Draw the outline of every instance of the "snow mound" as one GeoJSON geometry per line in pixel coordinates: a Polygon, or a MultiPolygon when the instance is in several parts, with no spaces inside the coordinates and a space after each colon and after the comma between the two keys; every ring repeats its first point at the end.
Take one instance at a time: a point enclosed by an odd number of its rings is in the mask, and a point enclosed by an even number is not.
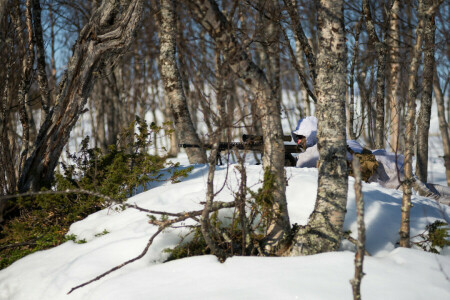
{"type": "MultiPolygon", "coordinates": [[[[281,258],[245,257],[234,257],[221,264],[212,256],[194,257],[162,264],[167,257],[163,249],[175,246],[186,229],[169,229],[156,238],[148,253],[141,259],[111,274],[100,280],[66,295],[70,289],[140,254],[151,236],[158,229],[148,223],[146,214],[133,209],[118,212],[112,209],[106,209],[91,215],[85,219],[72,225],[70,233],[88,241],[84,244],[77,244],[71,241],[49,250],[37,252],[22,259],[0,272],[0,299],[23,300],[46,299],[121,299],[351,299],[351,287],[349,281],[353,276],[353,244],[342,242],[341,252],[329,253],[305,257],[281,258]],[[108,234],[99,236],[106,229],[108,234]]],[[[383,188],[377,183],[363,184],[365,204],[365,221],[367,229],[367,250],[373,255],[365,260],[362,288],[363,299],[450,299],[450,257],[428,253],[418,250],[396,248],[400,223],[401,192],[383,188]]],[[[166,183],[128,199],[128,203],[135,203],[144,208],[176,212],[201,209],[200,202],[204,201],[208,167],[198,164],[188,178],[177,184],[166,183]]],[[[305,224],[314,208],[317,185],[317,169],[287,168],[287,194],[291,223],[305,224]]],[[[426,225],[437,220],[449,221],[450,209],[426,198],[414,196],[411,218],[411,236],[422,233],[426,225]]],[[[216,198],[221,201],[233,201],[233,192],[238,190],[239,174],[232,165],[228,170],[225,166],[217,166],[215,185],[217,190],[227,181],[224,188],[216,198]]],[[[344,229],[352,232],[352,236],[356,237],[356,212],[353,186],[354,180],[350,177],[348,201],[344,229]]],[[[261,166],[249,165],[247,169],[249,187],[255,190],[261,186],[263,171],[261,166]]]]}

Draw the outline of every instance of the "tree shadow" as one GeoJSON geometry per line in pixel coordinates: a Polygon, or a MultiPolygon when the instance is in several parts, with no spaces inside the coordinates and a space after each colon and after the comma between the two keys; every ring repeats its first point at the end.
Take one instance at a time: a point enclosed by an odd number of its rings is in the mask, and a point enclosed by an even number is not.
{"type": "MultiPolygon", "coordinates": [[[[382,188],[376,189],[370,189],[370,186],[366,186],[363,190],[365,207],[365,214],[364,218],[366,229],[366,250],[373,255],[382,254],[393,250],[398,246],[401,211],[402,191],[390,190],[382,188]]],[[[436,202],[427,198],[416,196],[412,196],[412,202],[413,206],[411,210],[411,237],[423,232],[426,225],[433,223],[436,219],[445,220],[449,213],[436,202]]],[[[354,197],[350,197],[348,202],[344,230],[351,230],[352,236],[356,238],[357,233],[356,218],[356,211],[354,197]]]]}

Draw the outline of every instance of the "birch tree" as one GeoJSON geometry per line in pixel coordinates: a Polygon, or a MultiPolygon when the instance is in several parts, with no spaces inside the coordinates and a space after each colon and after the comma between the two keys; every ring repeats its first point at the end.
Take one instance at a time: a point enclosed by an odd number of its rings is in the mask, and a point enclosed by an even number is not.
{"type": "Polygon", "coordinates": [[[273,219],[269,225],[266,241],[266,252],[273,252],[284,238],[290,231],[290,225],[285,194],[286,184],[284,166],[284,147],[280,113],[280,100],[265,74],[251,59],[234,34],[233,27],[219,9],[216,2],[212,0],[201,1],[197,0],[188,0],[188,4],[193,16],[204,28],[214,40],[216,44],[222,51],[224,59],[228,61],[230,68],[251,90],[255,96],[257,105],[261,119],[264,146],[263,165],[267,179],[264,183],[271,192],[271,202],[273,219]]]}
{"type": "Polygon", "coordinates": [[[443,143],[444,157],[444,164],[446,169],[446,173],[447,185],[450,186],[450,147],[449,128],[448,123],[445,117],[445,113],[444,96],[440,85],[438,76],[437,71],[435,65],[435,71],[433,87],[437,106],[439,123],[439,127],[443,143]]]}
{"type": "Polygon", "coordinates": [[[411,198],[412,192],[411,188],[412,184],[412,161],[415,133],[416,99],[418,93],[417,89],[418,83],[418,69],[420,64],[422,41],[423,43],[423,30],[424,22],[423,18],[424,14],[424,0],[419,0],[419,5],[418,9],[419,21],[416,31],[416,42],[413,49],[408,81],[408,112],[406,123],[405,146],[405,159],[404,166],[405,180],[403,183],[403,192],[401,213],[400,236],[400,247],[410,247],[410,222],[411,198]]]}
{"type": "MultiPolygon", "coordinates": [[[[178,136],[178,140],[183,143],[198,145],[201,144],[192,122],[189,111],[180,73],[177,65],[176,56],[176,29],[175,4],[175,0],[161,0],[161,7],[160,34],[160,53],[161,73],[164,86],[169,105],[175,121],[175,125],[178,136]]],[[[207,163],[205,150],[201,148],[186,148],[186,150],[190,163],[207,163]]]]}
{"type": "Polygon", "coordinates": [[[341,240],[347,200],[348,180],[346,158],[346,122],[345,117],[346,59],[343,0],[337,1],[320,0],[318,4],[318,20],[319,50],[316,67],[317,73],[317,115],[319,119],[318,126],[319,171],[317,199],[314,210],[310,217],[307,225],[301,227],[295,235],[289,255],[293,256],[313,254],[337,250],[341,240]]]}
{"type": "Polygon", "coordinates": [[[400,56],[400,0],[394,0],[391,12],[391,18],[389,24],[389,34],[386,41],[388,49],[388,70],[387,78],[388,76],[386,91],[386,96],[390,109],[390,117],[389,121],[390,127],[390,147],[394,153],[399,150],[400,124],[400,119],[402,114],[400,104],[401,92],[400,71],[401,73],[400,56]]]}

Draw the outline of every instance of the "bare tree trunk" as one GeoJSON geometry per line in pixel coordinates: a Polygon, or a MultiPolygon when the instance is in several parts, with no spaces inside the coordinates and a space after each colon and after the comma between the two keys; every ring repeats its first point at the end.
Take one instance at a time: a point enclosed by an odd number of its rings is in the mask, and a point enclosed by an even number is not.
{"type": "Polygon", "coordinates": [[[7,5],[8,7],[8,1],[10,0],[0,0],[0,20],[2,20],[6,11],[7,5]]]}
{"type": "Polygon", "coordinates": [[[348,104],[347,111],[348,114],[347,119],[347,130],[349,139],[356,140],[356,137],[354,129],[355,106],[354,97],[354,90],[355,92],[354,83],[354,76],[355,66],[357,62],[359,54],[359,38],[361,30],[362,24],[362,16],[361,19],[356,25],[355,28],[355,43],[353,49],[353,54],[351,66],[350,71],[350,100],[348,104]]]}
{"type": "MultiPolygon", "coordinates": [[[[187,105],[187,100],[184,92],[182,83],[176,60],[176,32],[175,3],[173,0],[161,0],[160,45],[160,53],[161,73],[167,97],[168,97],[171,110],[174,117],[176,130],[178,134],[179,141],[183,143],[201,145],[200,140],[194,128],[187,105]]],[[[207,160],[205,150],[201,148],[186,148],[190,163],[206,163],[207,160]]]]}
{"type": "Polygon", "coordinates": [[[51,70],[51,86],[54,90],[56,87],[56,71],[55,50],[55,34],[54,30],[55,22],[53,14],[53,7],[51,1],[49,4],[49,11],[50,31],[50,46],[51,56],[50,60],[51,70]]]}
{"type": "Polygon", "coordinates": [[[312,254],[331,251],[338,249],[341,239],[346,208],[347,198],[348,180],[346,158],[346,132],[345,109],[346,74],[346,56],[343,5],[343,0],[337,1],[321,0],[319,4],[318,19],[319,43],[319,51],[317,63],[317,105],[319,120],[318,125],[319,177],[317,198],[314,210],[310,217],[307,225],[299,229],[295,236],[289,255],[294,256],[312,254]]]}
{"type": "MultiPolygon", "coordinates": [[[[171,157],[177,157],[179,151],[178,150],[178,139],[176,133],[175,128],[172,123],[170,123],[169,128],[169,130],[173,130],[173,132],[169,134],[169,147],[168,156],[171,157]]],[[[171,113],[170,109],[170,105],[168,97],[164,93],[163,97],[165,106],[164,111],[164,113],[166,121],[168,121],[172,122],[173,118],[173,116],[171,113]]]]}
{"type": "Polygon", "coordinates": [[[300,44],[307,60],[311,76],[313,88],[313,93],[317,95],[317,85],[316,81],[317,77],[316,58],[314,54],[313,50],[304,32],[299,16],[297,8],[297,0],[284,0],[285,5],[290,17],[292,24],[292,26],[296,36],[296,39],[300,44]]]}
{"type": "Polygon", "coordinates": [[[355,154],[352,161],[352,165],[355,181],[354,185],[355,193],[355,198],[357,214],[357,222],[358,234],[357,245],[354,262],[355,266],[355,272],[354,279],[350,280],[352,287],[354,300],[361,300],[361,293],[360,288],[362,279],[364,275],[363,268],[364,257],[365,251],[365,235],[364,212],[364,203],[362,190],[361,169],[359,158],[355,154]]]}
{"type": "Polygon", "coordinates": [[[450,146],[449,129],[448,124],[445,117],[445,111],[444,98],[442,90],[440,86],[438,74],[437,74],[436,65],[434,71],[435,72],[434,77],[434,92],[436,99],[440,130],[443,144],[444,156],[444,162],[446,170],[447,185],[450,186],[450,146]]]}
{"type": "Polygon", "coordinates": [[[280,102],[276,93],[271,87],[263,71],[256,66],[242,47],[235,36],[231,25],[223,14],[219,10],[215,1],[188,0],[192,13],[197,22],[201,24],[215,41],[217,47],[221,48],[225,60],[227,60],[232,71],[249,86],[256,99],[259,113],[261,117],[264,145],[263,166],[268,174],[273,175],[268,177],[275,178],[274,183],[269,180],[264,183],[270,185],[272,200],[272,211],[273,221],[269,224],[265,250],[270,253],[275,252],[283,239],[290,230],[290,226],[285,193],[286,184],[284,166],[284,146],[280,112],[280,102]]]}
{"type": "Polygon", "coordinates": [[[434,18],[434,14],[425,16],[424,39],[424,55],[422,87],[422,93],[420,109],[417,121],[417,135],[416,144],[417,148],[416,155],[416,170],[415,172],[418,178],[423,182],[427,182],[428,152],[428,140],[430,124],[432,100],[433,85],[434,65],[435,29],[436,29],[434,18]]]}
{"type": "MultiPolygon", "coordinates": [[[[366,74],[367,70],[362,71],[357,76],[358,87],[360,91],[362,112],[363,117],[367,116],[367,131],[363,126],[362,131],[362,135],[366,143],[372,150],[375,146],[373,135],[373,110],[370,101],[370,96],[372,92],[373,72],[373,68],[372,71],[369,82],[370,85],[369,88],[366,88],[365,83],[367,77],[366,74]]],[[[363,125],[364,127],[364,122],[363,125]]]]}
{"type": "MultiPolygon", "coordinates": [[[[303,102],[304,112],[304,116],[312,116],[311,105],[311,103],[306,89],[305,87],[301,89],[301,99],[303,102]]],[[[305,60],[303,53],[300,47],[300,45],[296,40],[296,45],[297,59],[299,63],[300,69],[305,70],[306,63],[305,60]]]]}
{"type": "Polygon", "coordinates": [[[34,61],[34,43],[31,10],[31,0],[26,0],[26,13],[25,11],[26,18],[26,22],[25,26],[27,35],[26,40],[24,36],[25,29],[22,23],[21,18],[22,13],[21,13],[19,0],[14,2],[11,15],[19,41],[20,46],[23,48],[22,69],[20,82],[18,88],[19,119],[22,126],[21,151],[18,169],[19,174],[21,174],[24,168],[25,162],[29,154],[30,132],[30,119],[26,108],[26,104],[31,83],[32,70],[34,61]]]}
{"type": "Polygon", "coordinates": [[[83,28],[73,49],[73,55],[68,64],[67,69],[61,80],[55,106],[50,111],[41,127],[35,144],[35,148],[25,165],[19,181],[19,191],[38,190],[43,186],[49,186],[53,178],[53,172],[63,149],[69,138],[72,129],[82,112],[94,82],[95,73],[101,71],[109,60],[113,60],[127,49],[133,37],[134,32],[140,22],[143,6],[143,0],[133,0],[127,7],[120,7],[121,1],[104,1],[93,14],[88,24],[83,28]]]}
{"type": "MultiPolygon", "coordinates": [[[[304,52],[302,45],[302,43],[298,37],[303,35],[300,31],[299,33],[295,35],[296,52],[297,62],[303,74],[305,74],[304,70],[306,69],[306,64],[304,52]]],[[[311,116],[311,108],[307,88],[308,87],[304,86],[301,92],[304,109],[305,116],[311,116]]],[[[292,0],[292,7],[288,7],[292,13],[295,12],[298,16],[298,5],[297,0],[292,0]]],[[[311,58],[310,60],[314,65],[315,59],[312,54],[310,54],[311,58]]],[[[312,49],[307,49],[307,51],[312,51],[312,49]]],[[[297,20],[296,19],[295,15],[293,20],[297,20]]],[[[306,81],[306,79],[304,84],[305,85],[306,81]]],[[[310,44],[306,45],[306,47],[310,44]]],[[[297,29],[300,30],[301,28],[297,29]]]]}
{"type": "MultiPolygon", "coordinates": [[[[9,112],[8,110],[11,105],[9,96],[10,92],[9,88],[10,82],[10,76],[13,63],[12,50],[12,42],[10,39],[6,44],[8,51],[8,58],[6,68],[6,76],[3,90],[1,90],[0,123],[0,194],[4,195],[11,194],[16,192],[16,183],[17,185],[16,174],[14,168],[12,147],[8,137],[9,112]]],[[[3,221],[3,217],[7,208],[8,201],[5,198],[0,201],[0,225],[3,221]]]]}
{"type": "Polygon", "coordinates": [[[411,188],[412,184],[412,158],[414,151],[415,123],[417,87],[418,75],[418,70],[420,63],[421,53],[421,49],[423,38],[423,18],[424,6],[423,2],[427,0],[419,0],[419,6],[418,10],[419,18],[419,23],[416,32],[416,43],[413,49],[412,55],[412,59],[409,72],[408,87],[408,113],[406,123],[405,148],[405,155],[404,168],[405,180],[403,183],[403,192],[401,213],[400,238],[400,247],[410,247],[410,221],[411,199],[412,192],[411,188]]]}
{"type": "Polygon", "coordinates": [[[386,55],[386,45],[377,35],[375,29],[374,23],[372,17],[368,0],[363,0],[363,9],[367,28],[370,40],[374,45],[376,49],[377,53],[377,75],[376,98],[376,128],[375,132],[376,138],[376,148],[383,149],[385,144],[384,137],[384,131],[385,109],[384,105],[385,89],[385,77],[386,55]]]}
{"type": "Polygon", "coordinates": [[[43,34],[41,22],[41,9],[39,0],[33,0],[33,15],[34,33],[36,41],[37,65],[38,82],[40,87],[42,108],[45,114],[44,114],[42,119],[45,119],[46,113],[47,115],[49,111],[50,101],[50,93],[48,85],[48,80],[46,72],[45,51],[44,47],[43,34]]]}
{"type": "Polygon", "coordinates": [[[270,84],[275,93],[278,98],[277,101],[281,102],[281,92],[280,69],[280,33],[279,26],[277,22],[279,22],[279,6],[276,0],[269,0],[271,1],[262,0],[267,3],[265,3],[265,7],[266,13],[270,18],[263,16],[264,34],[264,39],[267,56],[268,63],[266,67],[267,69],[266,73],[270,84]]]}
{"type": "Polygon", "coordinates": [[[408,115],[406,127],[405,146],[405,154],[404,169],[405,179],[403,185],[403,191],[401,215],[400,236],[400,241],[399,243],[401,247],[410,247],[410,218],[412,186],[413,180],[412,175],[412,158],[414,150],[414,144],[415,130],[414,130],[416,110],[416,99],[418,92],[418,71],[420,63],[422,45],[425,19],[430,16],[434,15],[436,10],[442,1],[434,2],[430,0],[419,0],[418,13],[418,17],[419,21],[417,26],[416,35],[416,43],[413,49],[412,56],[411,67],[410,65],[408,84],[408,115]]]}
{"type": "Polygon", "coordinates": [[[389,34],[387,39],[389,62],[387,86],[387,100],[390,106],[390,147],[393,152],[397,153],[399,150],[400,124],[401,112],[401,107],[400,102],[401,96],[400,67],[400,22],[399,18],[400,10],[400,0],[395,0],[392,7],[391,18],[389,25],[389,34]]]}
{"type": "Polygon", "coordinates": [[[95,104],[96,110],[95,108],[96,114],[96,136],[95,136],[97,147],[98,147],[104,151],[106,150],[108,145],[105,127],[105,112],[106,114],[105,106],[104,91],[99,91],[99,94],[101,101],[95,101],[96,105],[95,104]]]}

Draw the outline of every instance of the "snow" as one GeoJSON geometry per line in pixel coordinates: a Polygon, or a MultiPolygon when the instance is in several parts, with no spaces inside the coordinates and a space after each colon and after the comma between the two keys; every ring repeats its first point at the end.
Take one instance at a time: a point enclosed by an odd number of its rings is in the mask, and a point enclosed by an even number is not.
{"type": "MultiPolygon", "coordinates": [[[[67,295],[69,290],[140,254],[157,227],[149,224],[147,214],[130,208],[120,212],[113,209],[104,209],[72,225],[69,234],[76,234],[78,239],[85,239],[88,243],[80,244],[69,241],[55,248],[31,254],[0,271],[0,300],[44,300],[76,299],[83,300],[196,299],[353,299],[350,281],[354,273],[354,245],[344,240],[339,251],[304,257],[232,257],[221,263],[212,255],[192,257],[164,263],[168,255],[163,250],[176,245],[187,230],[180,228],[166,230],[155,239],[147,254],[141,259],[118,270],[95,282],[67,295]],[[110,233],[100,235],[105,229],[110,233]]],[[[440,256],[417,249],[406,249],[397,247],[402,192],[383,187],[377,183],[362,183],[365,205],[366,247],[371,256],[365,258],[361,291],[363,300],[396,299],[450,299],[450,247],[443,249],[440,256]]],[[[195,165],[194,169],[187,178],[178,183],[159,183],[147,191],[128,199],[128,203],[150,209],[177,212],[201,209],[205,196],[208,169],[206,165],[195,165]]],[[[318,173],[313,164],[308,168],[286,168],[288,183],[286,193],[291,223],[305,225],[313,209],[316,196],[318,173]]],[[[411,236],[422,233],[427,225],[438,219],[450,223],[450,207],[442,205],[430,199],[413,195],[411,217],[411,236]]],[[[430,136],[428,169],[430,182],[446,185],[442,143],[438,135],[430,136]]],[[[215,186],[217,190],[226,182],[225,187],[216,199],[222,201],[233,201],[233,192],[237,191],[239,175],[232,166],[218,166],[215,176],[215,186]]],[[[350,176],[348,199],[344,230],[350,230],[352,237],[357,236],[354,180],[350,176]]],[[[263,174],[261,166],[253,165],[252,155],[247,155],[248,187],[256,191],[261,185],[263,174]]],[[[186,153],[182,153],[174,161],[188,167],[186,153]]],[[[315,156],[310,147],[302,155],[315,156]]],[[[436,123],[432,120],[432,132],[438,132],[436,123]]],[[[311,131],[312,126],[306,122],[302,126],[311,131]]],[[[350,144],[355,151],[357,145],[350,144]]],[[[186,220],[185,225],[194,223],[186,220]]]]}
{"type": "MultiPolygon", "coordinates": [[[[112,209],[104,209],[71,226],[70,233],[77,235],[78,239],[86,239],[87,243],[79,244],[70,241],[52,249],[31,254],[0,272],[0,299],[26,300],[39,299],[275,299],[352,299],[352,293],[349,281],[353,276],[354,246],[348,242],[342,242],[341,251],[305,257],[231,257],[221,264],[213,255],[194,257],[163,263],[168,254],[163,249],[175,246],[186,229],[169,229],[156,238],[148,253],[141,259],[87,286],[65,295],[70,289],[140,254],[150,237],[158,229],[148,223],[146,214],[133,209],[118,212],[112,209]],[[95,236],[107,229],[108,234],[95,236]]],[[[401,191],[383,188],[377,183],[363,184],[365,207],[365,221],[367,229],[367,249],[372,256],[365,259],[362,292],[363,299],[450,299],[450,249],[445,249],[446,255],[436,255],[416,249],[397,248],[398,232],[400,221],[401,191]]],[[[149,209],[177,212],[201,209],[200,202],[205,200],[205,189],[208,169],[206,165],[196,165],[189,177],[177,184],[165,183],[131,198],[127,201],[149,209]]],[[[287,196],[291,223],[305,224],[314,207],[317,185],[317,168],[287,168],[287,196]]],[[[411,236],[422,233],[426,225],[437,220],[450,221],[450,208],[423,197],[413,196],[413,206],[411,218],[411,236]]],[[[227,170],[227,166],[218,166],[215,178],[216,190],[227,181],[217,200],[230,201],[238,186],[238,173],[231,164],[227,170]]],[[[353,185],[355,181],[350,176],[347,212],[344,227],[356,237],[356,216],[353,185]]],[[[248,186],[254,190],[260,187],[263,174],[261,166],[247,164],[248,186]]]]}

